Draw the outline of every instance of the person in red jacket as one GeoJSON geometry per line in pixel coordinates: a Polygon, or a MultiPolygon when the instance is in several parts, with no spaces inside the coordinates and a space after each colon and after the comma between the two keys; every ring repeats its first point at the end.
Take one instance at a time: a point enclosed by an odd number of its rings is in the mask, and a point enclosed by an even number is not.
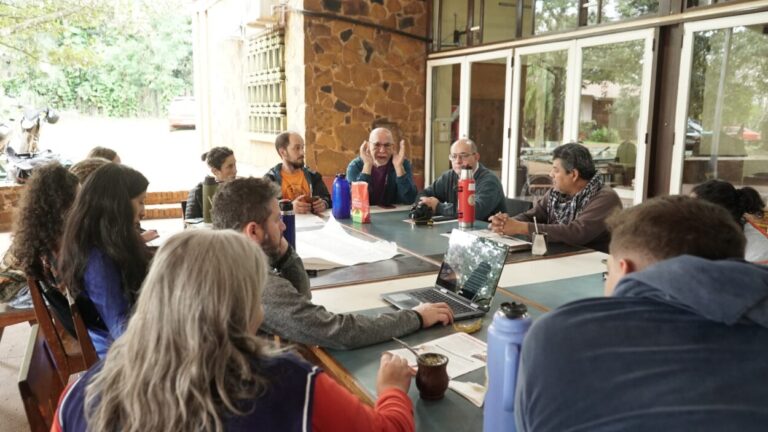
{"type": "Polygon", "coordinates": [[[236,430],[323,431],[353,430],[358,431],[414,431],[411,399],[406,395],[414,372],[402,358],[386,354],[382,356],[378,379],[378,400],[374,408],[367,406],[319,369],[286,350],[276,350],[255,334],[264,316],[261,299],[268,271],[266,258],[258,246],[234,231],[192,230],[173,236],[157,252],[131,319],[123,336],[114,342],[104,361],[96,365],[65,391],[61,398],[52,430],[70,432],[91,430],[108,431],[232,431],[236,430]]]}

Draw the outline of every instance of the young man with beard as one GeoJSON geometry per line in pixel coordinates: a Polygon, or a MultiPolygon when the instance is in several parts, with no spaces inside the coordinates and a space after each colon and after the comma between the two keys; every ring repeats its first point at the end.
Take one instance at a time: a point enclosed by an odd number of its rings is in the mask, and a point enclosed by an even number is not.
{"type": "Polygon", "coordinates": [[[283,132],[275,139],[275,147],[283,162],[276,165],[264,176],[281,187],[281,197],[292,201],[295,213],[320,213],[331,207],[331,199],[328,190],[319,173],[310,170],[304,165],[305,151],[305,143],[301,136],[293,132],[283,132]]]}
{"type": "Polygon", "coordinates": [[[374,317],[355,314],[334,314],[322,307],[312,303],[309,280],[299,256],[282,236],[285,226],[281,221],[277,198],[279,191],[268,179],[242,178],[221,185],[215,196],[213,207],[213,224],[215,229],[232,229],[240,232],[259,244],[270,259],[270,264],[273,270],[268,279],[263,298],[265,317],[260,330],[266,333],[274,334],[293,342],[339,349],[349,349],[381,342],[441,323],[447,325],[453,321],[452,311],[446,303],[424,303],[413,309],[379,314],[374,317]]]}
{"type": "Polygon", "coordinates": [[[347,168],[347,178],[350,182],[361,181],[368,183],[370,205],[411,204],[417,195],[417,189],[414,181],[411,163],[405,157],[405,141],[401,139],[398,151],[395,153],[395,144],[391,131],[383,127],[374,129],[370,134],[368,140],[361,145],[358,157],[351,161],[347,168]]]}
{"type": "Polygon", "coordinates": [[[547,241],[558,242],[589,247],[596,250],[607,252],[610,236],[606,228],[605,219],[613,213],[621,209],[622,205],[619,196],[609,187],[604,185],[596,169],[589,150],[578,143],[568,143],[555,148],[553,152],[553,164],[550,174],[554,186],[529,210],[512,218],[503,213],[490,217],[492,231],[508,235],[532,235],[535,230],[533,218],[536,217],[539,230],[547,234],[547,241]]]}
{"type": "Polygon", "coordinates": [[[612,235],[605,286],[606,297],[582,299],[563,305],[536,320],[525,338],[517,383],[515,409],[519,432],[573,431],[765,431],[768,424],[768,267],[744,262],[745,238],[740,228],[726,210],[708,202],[682,196],[655,198],[610,217],[606,222],[612,235]]]}

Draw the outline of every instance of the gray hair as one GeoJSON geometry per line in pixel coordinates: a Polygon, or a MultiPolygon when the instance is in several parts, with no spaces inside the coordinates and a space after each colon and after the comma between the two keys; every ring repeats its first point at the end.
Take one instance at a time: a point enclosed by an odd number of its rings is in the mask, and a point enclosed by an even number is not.
{"type": "Polygon", "coordinates": [[[124,333],[110,348],[101,370],[94,375],[86,389],[85,406],[90,430],[114,430],[117,424],[121,430],[134,432],[151,430],[180,431],[192,430],[223,431],[226,416],[243,414],[237,401],[260,396],[266,389],[270,378],[259,375],[252,367],[252,360],[271,355],[262,341],[255,334],[252,327],[262,319],[261,298],[268,273],[267,259],[257,244],[239,233],[199,229],[186,231],[171,237],[159,249],[144,283],[135,311],[124,333]]]}

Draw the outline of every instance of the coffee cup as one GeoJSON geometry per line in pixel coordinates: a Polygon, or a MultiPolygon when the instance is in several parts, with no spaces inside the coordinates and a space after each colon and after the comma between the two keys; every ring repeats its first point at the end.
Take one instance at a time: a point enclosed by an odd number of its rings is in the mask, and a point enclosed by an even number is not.
{"type": "Polygon", "coordinates": [[[443,398],[449,383],[449,377],[447,373],[447,365],[449,360],[447,356],[437,353],[425,353],[418,356],[417,361],[418,369],[416,377],[416,386],[420,393],[420,397],[425,400],[438,400],[443,398]]]}

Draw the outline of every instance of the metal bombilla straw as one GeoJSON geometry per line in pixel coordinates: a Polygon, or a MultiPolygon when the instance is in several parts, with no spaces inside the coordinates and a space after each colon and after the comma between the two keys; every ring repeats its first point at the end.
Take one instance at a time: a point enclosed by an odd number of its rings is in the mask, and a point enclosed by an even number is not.
{"type": "Polygon", "coordinates": [[[539,233],[538,225],[537,224],[537,220],[535,216],[534,215],[533,219],[535,230],[535,234],[538,235],[539,233]]]}

